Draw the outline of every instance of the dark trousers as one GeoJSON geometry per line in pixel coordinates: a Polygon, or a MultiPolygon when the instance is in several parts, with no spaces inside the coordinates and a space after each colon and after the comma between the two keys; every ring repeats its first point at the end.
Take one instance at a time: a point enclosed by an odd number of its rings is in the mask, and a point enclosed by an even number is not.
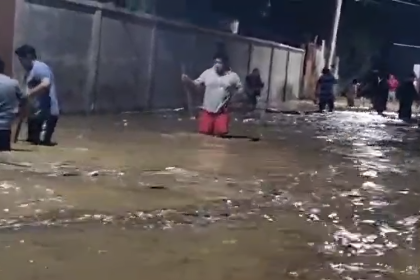
{"type": "Polygon", "coordinates": [[[412,116],[412,106],[413,102],[407,101],[403,102],[400,102],[400,105],[398,113],[399,113],[399,118],[403,120],[407,120],[407,121],[411,120],[412,116]]]}
{"type": "Polygon", "coordinates": [[[9,151],[11,150],[11,130],[0,130],[0,152],[9,151]]]}
{"type": "Polygon", "coordinates": [[[250,110],[253,111],[256,109],[257,103],[258,102],[257,97],[259,95],[254,94],[250,94],[249,96],[248,94],[248,99],[250,107],[251,107],[250,110]]]}
{"type": "Polygon", "coordinates": [[[328,107],[329,112],[334,112],[334,98],[321,98],[319,101],[319,111],[322,112],[326,109],[327,105],[328,107]]]}
{"type": "Polygon", "coordinates": [[[51,144],[51,140],[57,124],[58,120],[58,116],[51,115],[42,119],[41,117],[35,118],[28,118],[28,136],[27,141],[36,144],[51,144]]]}
{"type": "Polygon", "coordinates": [[[59,117],[54,115],[51,115],[46,121],[44,127],[41,137],[42,142],[46,144],[51,144],[52,142],[52,136],[55,131],[55,130],[59,117]]]}
{"type": "Polygon", "coordinates": [[[380,95],[382,96],[376,96],[373,100],[373,105],[376,112],[381,115],[385,110],[386,112],[387,106],[388,96],[384,96],[380,95]]]}
{"type": "Polygon", "coordinates": [[[45,123],[46,119],[47,118],[35,117],[30,117],[32,118],[28,118],[27,125],[27,141],[33,144],[37,145],[41,143],[41,135],[44,123],[45,123]]]}

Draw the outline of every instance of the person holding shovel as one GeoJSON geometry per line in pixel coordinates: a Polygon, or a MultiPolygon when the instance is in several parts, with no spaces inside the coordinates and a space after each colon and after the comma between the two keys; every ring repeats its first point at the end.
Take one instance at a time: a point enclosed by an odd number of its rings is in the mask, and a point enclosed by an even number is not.
{"type": "Polygon", "coordinates": [[[5,68],[5,63],[0,59],[0,152],[9,151],[11,150],[11,137],[12,125],[15,119],[16,115],[16,108],[24,108],[26,101],[24,94],[20,90],[18,81],[13,79],[8,76],[4,74],[5,68]]]}
{"type": "Polygon", "coordinates": [[[51,139],[55,129],[58,120],[59,112],[58,99],[57,101],[55,82],[54,76],[49,66],[41,61],[37,60],[36,50],[31,46],[27,45],[23,45],[15,50],[15,53],[18,57],[21,64],[26,71],[25,78],[28,90],[27,91],[27,96],[29,100],[28,129],[28,136],[27,141],[36,145],[52,145],[51,139]]]}
{"type": "Polygon", "coordinates": [[[229,118],[228,105],[234,93],[243,92],[242,84],[238,75],[230,69],[228,62],[228,57],[221,53],[219,53],[214,56],[214,66],[206,70],[195,80],[190,79],[186,74],[182,74],[182,81],[189,85],[196,87],[204,86],[205,88],[204,99],[198,121],[198,125],[199,133],[215,136],[222,137],[227,135],[229,131],[229,118]]]}

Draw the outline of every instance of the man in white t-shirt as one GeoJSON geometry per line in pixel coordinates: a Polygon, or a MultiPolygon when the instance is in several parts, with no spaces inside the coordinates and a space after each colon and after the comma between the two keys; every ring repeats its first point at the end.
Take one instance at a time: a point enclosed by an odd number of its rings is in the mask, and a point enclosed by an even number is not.
{"type": "Polygon", "coordinates": [[[229,129],[229,117],[228,106],[231,99],[234,94],[241,93],[243,92],[242,84],[238,75],[229,68],[228,61],[228,57],[221,53],[219,53],[214,56],[214,66],[204,71],[197,79],[193,80],[183,73],[182,77],[182,81],[195,87],[205,86],[204,99],[198,122],[199,124],[199,132],[203,134],[221,137],[227,136],[229,129]]]}

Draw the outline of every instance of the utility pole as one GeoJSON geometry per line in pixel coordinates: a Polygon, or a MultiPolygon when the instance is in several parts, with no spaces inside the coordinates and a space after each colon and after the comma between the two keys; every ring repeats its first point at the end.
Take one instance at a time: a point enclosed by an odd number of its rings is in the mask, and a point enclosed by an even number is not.
{"type": "Polygon", "coordinates": [[[336,2],[336,7],[334,20],[331,38],[330,51],[329,49],[330,53],[327,63],[326,67],[327,65],[330,69],[334,62],[335,54],[336,52],[337,36],[340,20],[343,0],[335,0],[336,2]]]}

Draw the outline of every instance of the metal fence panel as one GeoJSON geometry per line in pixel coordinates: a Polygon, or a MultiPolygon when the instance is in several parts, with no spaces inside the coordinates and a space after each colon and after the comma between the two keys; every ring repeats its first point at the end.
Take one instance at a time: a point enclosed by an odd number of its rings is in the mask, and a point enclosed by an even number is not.
{"type": "Polygon", "coordinates": [[[286,101],[290,100],[294,100],[300,98],[301,88],[302,64],[303,66],[304,53],[298,52],[292,52],[292,50],[289,54],[289,59],[287,77],[286,91],[285,99],[286,101]]]}
{"type": "MultiPolygon", "coordinates": [[[[83,91],[86,82],[88,54],[91,33],[92,19],[92,14],[85,13],[64,9],[58,9],[46,6],[25,3],[19,12],[19,17],[24,18],[22,22],[16,26],[15,47],[24,44],[30,44],[36,48],[40,60],[44,61],[53,69],[57,86],[57,92],[62,112],[67,113],[71,113],[84,112],[87,104],[83,91]]],[[[23,72],[20,66],[17,66],[17,75],[21,77],[23,72]]]]}
{"type": "Polygon", "coordinates": [[[285,90],[286,76],[288,57],[288,51],[284,49],[279,49],[275,48],[273,51],[273,58],[271,76],[270,85],[270,89],[268,101],[268,108],[273,109],[278,109],[280,105],[284,99],[285,90]]]}
{"type": "Polygon", "coordinates": [[[184,107],[187,105],[187,97],[181,81],[181,75],[183,71],[190,72],[191,66],[193,62],[194,46],[195,35],[192,32],[174,27],[164,26],[158,26],[156,37],[156,52],[153,82],[153,91],[151,104],[153,109],[184,107]]]}
{"type": "Polygon", "coordinates": [[[95,102],[95,111],[104,112],[137,110],[146,107],[148,75],[148,65],[150,53],[150,45],[152,25],[148,23],[133,23],[107,17],[103,17],[102,24],[100,55],[98,67],[98,75],[96,83],[95,102]]]}
{"type": "Polygon", "coordinates": [[[248,66],[249,68],[250,48],[251,47],[250,43],[244,40],[237,40],[228,38],[225,43],[226,47],[226,51],[229,57],[230,61],[230,65],[233,71],[237,73],[243,81],[247,75],[249,71],[248,66]]]}

